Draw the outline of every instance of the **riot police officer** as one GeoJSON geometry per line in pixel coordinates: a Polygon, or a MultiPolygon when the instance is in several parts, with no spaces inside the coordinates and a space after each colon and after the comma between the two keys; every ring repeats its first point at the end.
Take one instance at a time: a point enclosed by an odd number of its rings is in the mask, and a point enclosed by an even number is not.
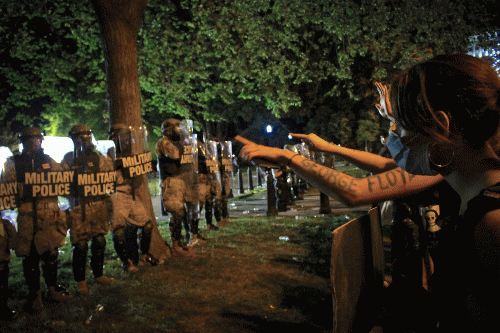
{"type": "Polygon", "coordinates": [[[115,280],[103,275],[104,257],[106,242],[105,235],[108,233],[112,208],[110,195],[114,190],[114,180],[115,176],[112,159],[99,153],[95,148],[92,131],[88,126],[81,124],[72,127],[68,135],[73,140],[74,150],[66,154],[61,163],[64,169],[75,170],[77,180],[75,184],[73,196],[69,198],[70,202],[70,237],[73,248],[73,260],[72,265],[74,277],[79,291],[83,293],[89,292],[85,277],[85,271],[87,263],[88,244],[91,240],[91,259],[90,264],[96,282],[103,285],[113,284],[115,280]],[[93,181],[84,181],[91,178],[93,181]]]}
{"type": "MultiPolygon", "coordinates": [[[[120,124],[115,124],[110,129],[109,138],[114,141],[116,152],[115,160],[116,178],[116,192],[111,196],[113,209],[111,224],[115,249],[123,264],[124,270],[128,272],[138,272],[138,263],[156,265],[160,262],[149,253],[153,228],[150,215],[141,200],[137,197],[135,192],[142,180],[138,173],[130,172],[127,161],[144,160],[144,158],[133,158],[137,156],[143,157],[144,149],[139,143],[145,144],[143,137],[144,133],[143,128],[136,128],[120,124]],[[138,246],[138,231],[140,231],[140,250],[138,246]]],[[[134,165],[132,170],[140,169],[141,165],[134,165]]]]}
{"type": "Polygon", "coordinates": [[[222,225],[230,224],[229,218],[228,203],[229,199],[233,197],[232,187],[233,167],[232,145],[231,141],[219,141],[219,157],[220,163],[221,185],[221,194],[220,201],[216,205],[216,219],[219,225],[224,226],[222,225]]]}
{"type": "Polygon", "coordinates": [[[23,148],[22,153],[7,159],[4,176],[6,181],[17,181],[19,202],[17,222],[18,228],[18,239],[15,249],[16,255],[23,258],[23,271],[29,289],[28,302],[28,310],[37,312],[41,310],[43,306],[40,288],[40,262],[42,268],[44,279],[49,291],[49,298],[58,302],[67,302],[73,297],[57,285],[58,248],[64,244],[67,232],[66,215],[59,209],[57,196],[66,195],[69,187],[70,175],[63,172],[59,164],[48,155],[44,153],[41,147],[43,136],[39,129],[34,127],[28,127],[22,131],[20,138],[23,148]]]}
{"type": "MultiPolygon", "coordinates": [[[[182,243],[182,224],[189,219],[188,212],[194,210],[187,206],[197,205],[198,197],[196,182],[194,178],[196,175],[193,169],[193,155],[195,148],[193,140],[188,131],[181,131],[181,121],[177,119],[167,119],[161,125],[163,136],[156,144],[156,152],[159,166],[162,196],[162,208],[164,212],[172,214],[170,221],[170,228],[173,254],[183,256],[193,256],[193,252],[182,243]]],[[[190,223],[185,223],[185,225],[190,225],[190,223]]]]}
{"type": "Polygon", "coordinates": [[[213,168],[217,168],[217,164],[211,165],[214,161],[213,156],[209,151],[213,152],[213,149],[208,148],[209,142],[201,143],[203,142],[198,142],[198,177],[200,210],[205,209],[205,217],[208,230],[218,230],[217,226],[213,224],[212,218],[213,214],[214,197],[217,197],[217,190],[219,190],[219,197],[220,195],[220,186],[216,185],[217,181],[220,181],[220,176],[215,173],[219,171],[213,168]]]}

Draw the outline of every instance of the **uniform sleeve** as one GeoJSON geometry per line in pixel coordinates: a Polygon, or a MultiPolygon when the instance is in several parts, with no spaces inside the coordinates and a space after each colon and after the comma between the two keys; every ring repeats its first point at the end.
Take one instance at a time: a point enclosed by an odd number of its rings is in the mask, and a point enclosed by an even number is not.
{"type": "Polygon", "coordinates": [[[14,249],[17,241],[17,232],[13,224],[9,221],[5,219],[2,219],[1,222],[3,226],[5,233],[7,237],[7,245],[9,249],[14,249]]]}
{"type": "Polygon", "coordinates": [[[114,168],[113,160],[109,157],[101,154],[99,156],[99,171],[112,171],[114,168]]]}
{"type": "Polygon", "coordinates": [[[4,182],[9,182],[16,181],[16,174],[15,165],[13,157],[9,157],[11,158],[8,158],[4,166],[4,169],[1,175],[1,181],[4,182]]]}
{"type": "Polygon", "coordinates": [[[175,160],[179,160],[180,158],[180,154],[179,150],[171,141],[166,138],[163,138],[157,142],[156,149],[156,153],[159,159],[160,158],[169,158],[175,160]]]}

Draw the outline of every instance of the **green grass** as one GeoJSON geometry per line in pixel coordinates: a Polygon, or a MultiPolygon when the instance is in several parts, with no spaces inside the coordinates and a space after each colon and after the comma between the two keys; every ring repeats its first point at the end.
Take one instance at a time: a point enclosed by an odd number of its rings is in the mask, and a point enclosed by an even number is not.
{"type": "MultiPolygon", "coordinates": [[[[233,219],[233,224],[223,227],[218,231],[206,231],[209,243],[195,247],[196,256],[192,258],[169,257],[163,265],[154,267],[141,267],[137,274],[124,273],[114,251],[110,235],[107,235],[105,274],[117,279],[117,283],[107,288],[94,284],[90,269],[86,272],[90,290],[88,296],[76,293],[71,266],[71,248],[68,243],[60,249],[59,283],[69,289],[76,297],[67,304],[44,303],[45,307],[39,315],[30,315],[22,312],[27,292],[22,271],[21,259],[13,255],[9,285],[10,293],[9,304],[11,308],[21,312],[21,316],[11,324],[0,324],[0,332],[254,332],[269,332],[279,330],[304,330],[308,332],[330,332],[333,326],[332,299],[329,272],[330,264],[331,230],[347,221],[347,217],[326,217],[307,219],[281,219],[263,217],[233,219]],[[94,317],[88,326],[84,322],[95,310],[100,303],[104,309],[94,317]]],[[[169,243],[168,225],[161,223],[158,230],[169,243]]]]}

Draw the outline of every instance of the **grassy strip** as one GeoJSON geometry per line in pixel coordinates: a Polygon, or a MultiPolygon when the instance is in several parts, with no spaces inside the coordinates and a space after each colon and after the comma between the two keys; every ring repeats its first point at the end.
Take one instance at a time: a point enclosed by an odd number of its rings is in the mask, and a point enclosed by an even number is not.
{"type": "MultiPolygon", "coordinates": [[[[0,332],[51,332],[55,331],[74,332],[263,332],[292,329],[304,329],[310,332],[327,332],[332,330],[332,303],[329,273],[330,262],[331,230],[347,221],[347,217],[327,217],[307,219],[278,219],[264,218],[233,219],[234,223],[215,231],[204,232],[210,239],[207,244],[195,246],[196,257],[190,258],[170,257],[163,265],[154,267],[141,267],[137,274],[124,273],[114,250],[110,235],[106,235],[107,241],[105,275],[118,279],[116,284],[107,288],[95,284],[89,268],[86,273],[90,291],[87,295],[81,295],[76,292],[71,266],[71,247],[68,243],[60,249],[59,283],[67,287],[76,296],[68,305],[44,302],[45,306],[39,315],[23,314],[14,322],[9,325],[5,323],[0,324],[0,332]],[[103,305],[103,310],[93,317],[89,325],[84,322],[94,311],[98,305],[103,305]]],[[[21,259],[13,255],[9,284],[10,294],[9,303],[10,307],[21,312],[28,292],[23,276],[21,259]]],[[[165,240],[170,242],[167,224],[160,224],[159,229],[165,240]]]]}

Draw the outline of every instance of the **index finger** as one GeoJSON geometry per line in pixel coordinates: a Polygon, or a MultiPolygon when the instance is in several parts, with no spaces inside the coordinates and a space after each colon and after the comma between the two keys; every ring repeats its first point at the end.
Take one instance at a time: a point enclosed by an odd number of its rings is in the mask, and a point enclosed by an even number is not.
{"type": "Polygon", "coordinates": [[[301,134],[289,133],[289,135],[293,138],[303,139],[307,139],[308,137],[308,135],[306,134],[301,134]]]}
{"type": "Polygon", "coordinates": [[[247,139],[240,136],[241,135],[237,135],[235,136],[235,140],[236,140],[244,145],[251,144],[253,144],[253,142],[247,139]]]}

